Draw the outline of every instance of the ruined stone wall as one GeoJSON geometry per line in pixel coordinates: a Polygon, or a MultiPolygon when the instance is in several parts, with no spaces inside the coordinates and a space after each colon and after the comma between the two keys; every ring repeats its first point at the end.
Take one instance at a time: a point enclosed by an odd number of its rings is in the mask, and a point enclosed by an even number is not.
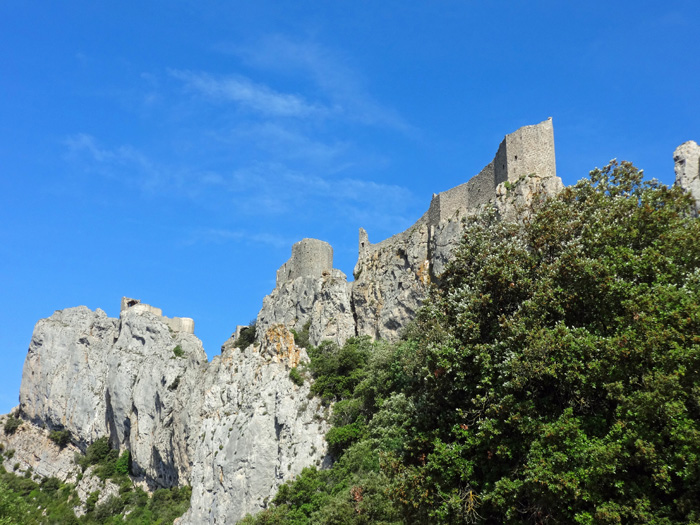
{"type": "Polygon", "coordinates": [[[513,183],[525,176],[533,174],[541,178],[556,177],[553,129],[551,118],[537,125],[525,126],[506,136],[500,145],[493,161],[467,182],[449,190],[433,195],[427,216],[428,224],[433,227],[449,219],[475,212],[492,200],[496,195],[498,185],[507,181],[513,183]]]}
{"type": "Polygon", "coordinates": [[[168,318],[162,314],[162,309],[143,303],[137,299],[123,297],[121,301],[120,318],[127,310],[131,313],[135,313],[139,314],[148,313],[152,314],[158,317],[172,330],[176,332],[182,332],[194,334],[194,322],[193,318],[179,317],[168,318]]]}
{"type": "Polygon", "coordinates": [[[499,184],[506,181],[514,182],[522,177],[533,174],[543,178],[556,176],[555,155],[552,118],[550,118],[536,125],[525,126],[506,136],[500,145],[494,161],[494,175],[495,181],[494,188],[499,184]]]}
{"type": "Polygon", "coordinates": [[[374,338],[395,339],[402,328],[413,319],[427,292],[430,282],[440,277],[462,235],[462,217],[477,213],[490,204],[506,219],[517,218],[518,207],[511,204],[515,200],[525,207],[537,193],[553,194],[562,187],[561,180],[556,177],[552,120],[548,119],[540,124],[524,127],[506,136],[499,147],[494,160],[468,181],[452,189],[434,195],[426,212],[411,228],[373,245],[366,231],[360,227],[358,258],[354,271],[355,282],[348,284],[344,274],[332,268],[332,248],[326,242],[306,238],[292,246],[292,257],[278,270],[275,290],[263,300],[263,307],[258,316],[256,333],[261,334],[276,323],[299,331],[309,321],[312,345],[328,338],[340,343],[352,335],[369,335],[374,338]]]}
{"type": "Polygon", "coordinates": [[[379,243],[371,244],[366,231],[360,228],[359,254],[354,273],[356,279],[352,287],[352,304],[355,314],[357,334],[378,338],[395,339],[403,327],[414,317],[426,294],[431,281],[439,278],[462,236],[462,218],[477,213],[488,205],[493,205],[501,216],[509,220],[516,218],[520,208],[525,208],[537,193],[554,194],[564,186],[556,175],[552,120],[548,119],[536,125],[523,127],[505,137],[499,147],[494,160],[467,182],[449,190],[433,195],[429,209],[412,227],[379,243]]]}
{"type": "Polygon", "coordinates": [[[298,332],[308,326],[310,343],[317,346],[322,340],[331,340],[341,344],[348,338],[355,335],[355,326],[350,299],[350,286],[344,273],[333,267],[333,251],[331,245],[321,240],[307,238],[293,245],[291,258],[277,271],[276,285],[272,293],[263,299],[263,306],[258,315],[256,322],[256,335],[259,339],[273,326],[281,324],[298,332]]]}
{"type": "Polygon", "coordinates": [[[331,271],[333,262],[333,250],[330,244],[317,239],[306,238],[296,243],[292,247],[292,256],[277,272],[277,285],[296,279],[298,277],[321,277],[325,271],[327,273],[331,271]]]}

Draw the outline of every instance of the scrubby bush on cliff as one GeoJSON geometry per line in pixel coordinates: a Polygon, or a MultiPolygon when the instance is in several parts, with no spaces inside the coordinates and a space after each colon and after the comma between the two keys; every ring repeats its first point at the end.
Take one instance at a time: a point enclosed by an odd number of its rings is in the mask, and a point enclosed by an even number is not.
{"type": "Polygon", "coordinates": [[[235,341],[235,345],[237,348],[244,349],[251,345],[255,343],[256,331],[256,321],[257,320],[253,319],[248,326],[241,329],[238,339],[235,341]]]}
{"type": "Polygon", "coordinates": [[[72,436],[70,431],[66,429],[62,430],[58,430],[50,432],[49,437],[55,444],[61,448],[64,448],[70,441],[72,436]]]}
{"type": "Polygon", "coordinates": [[[642,180],[642,174],[629,163],[613,163],[550,200],[536,204],[531,216],[519,224],[503,224],[488,214],[468,221],[463,241],[453,261],[406,336],[407,340],[371,358],[349,395],[341,380],[318,385],[317,392],[329,399],[344,399],[333,416],[336,430],[349,425],[365,425],[359,437],[340,450],[338,461],[328,473],[308,470],[278,493],[277,506],[250,523],[270,523],[294,517],[289,523],[377,523],[352,504],[373,485],[381,496],[385,523],[399,514],[404,523],[700,523],[700,221],[690,214],[690,200],[680,189],[642,180]],[[373,468],[346,467],[356,450],[363,450],[373,468]],[[382,475],[379,488],[370,481],[382,475]]]}
{"type": "Polygon", "coordinates": [[[22,425],[23,421],[19,418],[9,415],[4,425],[4,431],[6,435],[10,435],[14,434],[17,429],[22,425]]]}

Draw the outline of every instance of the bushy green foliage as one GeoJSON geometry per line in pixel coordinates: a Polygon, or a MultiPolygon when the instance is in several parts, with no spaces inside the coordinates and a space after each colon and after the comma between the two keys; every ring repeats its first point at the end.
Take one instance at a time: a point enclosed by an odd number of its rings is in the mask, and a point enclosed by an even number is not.
{"type": "Polygon", "coordinates": [[[72,436],[70,431],[66,429],[62,430],[58,430],[50,432],[49,437],[53,442],[61,448],[64,448],[70,441],[72,436]]]}
{"type": "Polygon", "coordinates": [[[177,345],[177,346],[173,348],[173,353],[175,357],[180,358],[184,357],[185,353],[181,346],[179,345],[177,345]]]}
{"type": "Polygon", "coordinates": [[[124,450],[117,460],[115,464],[115,473],[119,475],[125,475],[131,473],[131,456],[129,450],[124,450]]]}
{"type": "Polygon", "coordinates": [[[291,328],[291,333],[293,334],[295,343],[298,346],[304,348],[311,348],[309,331],[310,332],[311,321],[310,320],[305,323],[300,331],[297,331],[291,328]]]}
{"type": "Polygon", "coordinates": [[[238,339],[235,341],[235,345],[237,348],[244,349],[251,345],[255,343],[256,335],[256,319],[252,319],[247,327],[241,329],[238,339]]]}
{"type": "Polygon", "coordinates": [[[310,359],[310,369],[315,379],[311,389],[314,394],[318,395],[326,402],[334,401],[351,397],[355,388],[364,377],[365,369],[373,344],[368,336],[349,339],[342,348],[330,341],[324,341],[317,347],[310,347],[308,351],[310,359]]]}
{"type": "Polygon", "coordinates": [[[299,371],[297,367],[293,367],[290,371],[289,373],[289,377],[292,381],[294,383],[299,386],[303,385],[304,381],[304,378],[300,371],[299,371]]]}
{"type": "Polygon", "coordinates": [[[23,421],[19,418],[13,417],[15,416],[9,415],[4,425],[4,432],[6,435],[10,435],[14,434],[17,429],[22,425],[23,421]]]}
{"type": "Polygon", "coordinates": [[[376,345],[370,355],[327,345],[311,352],[315,394],[335,403],[329,441],[339,459],[329,471],[305,470],[297,480],[282,486],[271,508],[246,523],[517,523],[700,523],[700,242],[700,221],[690,213],[690,199],[679,189],[643,181],[641,173],[629,163],[613,163],[554,198],[537,204],[530,215],[519,224],[504,224],[488,214],[468,221],[464,239],[453,261],[401,342],[391,347],[376,345]],[[372,486],[380,503],[373,510],[383,515],[357,510],[372,486]]]}
{"type": "Polygon", "coordinates": [[[442,284],[418,317],[420,353],[424,359],[423,381],[409,395],[415,407],[404,414],[413,430],[400,449],[386,456],[384,468],[393,481],[390,493],[408,519],[424,522],[477,521],[500,523],[676,523],[700,520],[700,403],[700,243],[700,223],[690,215],[688,198],[678,189],[642,181],[641,173],[628,163],[612,163],[554,199],[541,204],[529,220],[516,226],[498,223],[485,216],[472,222],[442,284]]]}
{"type": "Polygon", "coordinates": [[[29,478],[8,473],[0,466],[0,525],[47,525],[51,524],[84,525],[127,523],[142,525],[158,524],[163,525],[171,523],[185,512],[189,506],[192,490],[188,487],[156,490],[151,498],[141,488],[133,486],[132,482],[126,477],[120,487],[119,496],[113,496],[101,504],[97,503],[101,492],[95,491],[88,496],[86,503],[87,514],[77,519],[72,508],[80,504],[74,485],[61,483],[57,478],[46,478],[38,483],[29,478]]]}

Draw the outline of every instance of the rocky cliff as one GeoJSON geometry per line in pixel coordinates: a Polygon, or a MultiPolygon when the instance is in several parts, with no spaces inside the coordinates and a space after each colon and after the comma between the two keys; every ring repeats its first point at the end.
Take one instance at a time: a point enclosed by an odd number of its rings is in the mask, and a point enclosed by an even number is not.
{"type": "MultiPolygon", "coordinates": [[[[464,218],[488,207],[506,220],[521,219],[534,199],[556,194],[563,186],[555,171],[552,120],[507,134],[491,163],[466,183],[433,196],[427,211],[411,228],[374,245],[361,227],[354,283],[333,266],[333,247],[322,241],[307,238],[293,245],[291,258],[278,270],[276,287],[265,300],[257,319],[257,342],[242,350],[234,337],[223,345],[221,354],[209,362],[194,329],[193,319],[164,317],[161,310],[125,297],[118,320],[83,306],[60,311],[37,323],[25,363],[17,413],[25,423],[9,436],[0,430],[0,444],[15,451],[12,459],[5,455],[4,467],[77,482],[80,474],[72,456],[100,437],[108,437],[113,448],[131,451],[134,479],[148,489],[186,484],[192,487],[191,507],[180,524],[233,523],[247,513],[264,509],[280,485],[310,465],[329,465],[325,439],[329,410],[310,394],[310,383],[295,384],[289,372],[307,360],[306,350],[297,346],[290,331],[308,327],[310,342],[315,345],[326,339],[340,344],[356,334],[394,340],[419,309],[431,282],[438,280],[461,237],[464,218]],[[69,430],[73,439],[61,449],[48,438],[52,430],[69,430]]],[[[675,151],[677,181],[700,202],[699,146],[689,141],[675,151]]],[[[95,490],[94,479],[87,475],[79,482],[82,497],[95,490]]],[[[102,485],[103,499],[117,488],[102,485]]]]}
{"type": "MultiPolygon", "coordinates": [[[[173,330],[157,309],[144,305],[123,310],[120,319],[109,318],[103,311],[79,307],[60,311],[36,324],[25,365],[20,395],[19,416],[28,422],[12,435],[0,435],[4,448],[15,450],[12,460],[6,459],[6,469],[24,471],[31,467],[34,473],[74,482],[81,478],[83,498],[95,489],[95,478],[80,475],[72,456],[100,437],[108,436],[113,448],[131,451],[133,478],[147,489],[188,484],[193,488],[193,506],[181,523],[229,523],[264,508],[281,484],[308,466],[328,464],[325,439],[327,411],[316,399],[308,399],[309,384],[295,385],[289,377],[289,370],[308,359],[304,350],[295,346],[292,334],[282,325],[270,327],[260,342],[241,350],[226,342],[222,353],[209,364],[200,341],[190,332],[173,330]],[[48,439],[51,430],[69,430],[73,441],[62,450],[48,439]]],[[[117,490],[100,483],[102,501],[117,490]]]]}

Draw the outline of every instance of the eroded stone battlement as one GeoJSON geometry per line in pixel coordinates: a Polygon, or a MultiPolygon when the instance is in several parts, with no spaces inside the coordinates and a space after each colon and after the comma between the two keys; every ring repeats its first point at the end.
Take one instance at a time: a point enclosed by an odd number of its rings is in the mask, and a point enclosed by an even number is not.
{"type": "Polygon", "coordinates": [[[138,314],[149,313],[156,315],[173,331],[194,334],[194,320],[191,318],[178,317],[168,318],[162,314],[162,309],[143,303],[137,299],[123,297],[121,301],[120,316],[127,310],[138,314]]]}
{"type": "Polygon", "coordinates": [[[277,272],[276,282],[277,286],[300,277],[320,277],[325,273],[330,273],[333,266],[333,249],[329,243],[316,239],[306,238],[296,243],[292,247],[292,254],[289,260],[283,264],[277,272]]]}

